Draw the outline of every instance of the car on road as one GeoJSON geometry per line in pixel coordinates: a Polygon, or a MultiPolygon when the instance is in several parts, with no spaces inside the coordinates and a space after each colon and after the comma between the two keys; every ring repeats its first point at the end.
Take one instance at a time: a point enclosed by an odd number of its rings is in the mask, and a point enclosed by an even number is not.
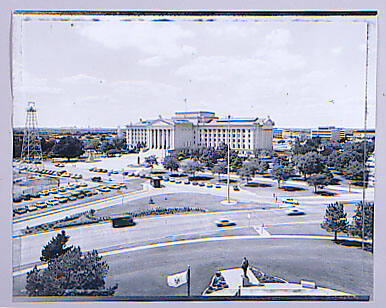
{"type": "Polygon", "coordinates": [[[287,204],[299,205],[299,202],[296,200],[292,198],[285,198],[287,199],[283,199],[282,202],[282,203],[287,204]]]}
{"type": "Polygon", "coordinates": [[[234,185],[233,188],[234,191],[240,191],[239,187],[236,185],[234,185]]]}
{"type": "Polygon", "coordinates": [[[292,209],[288,209],[286,212],[288,216],[292,216],[305,215],[305,212],[303,210],[296,208],[290,208],[292,209]]]}
{"type": "Polygon", "coordinates": [[[111,190],[109,188],[105,187],[101,187],[97,189],[99,191],[104,192],[108,192],[111,190]]]}
{"type": "Polygon", "coordinates": [[[235,226],[236,224],[236,223],[228,219],[220,219],[215,222],[217,226],[218,227],[222,227],[235,226]]]}
{"type": "Polygon", "coordinates": [[[64,167],[64,164],[58,163],[54,165],[57,167],[64,167]]]}
{"type": "Polygon", "coordinates": [[[115,217],[111,219],[113,228],[122,227],[130,226],[134,226],[135,224],[135,223],[132,217],[128,215],[126,216],[115,217]]]}

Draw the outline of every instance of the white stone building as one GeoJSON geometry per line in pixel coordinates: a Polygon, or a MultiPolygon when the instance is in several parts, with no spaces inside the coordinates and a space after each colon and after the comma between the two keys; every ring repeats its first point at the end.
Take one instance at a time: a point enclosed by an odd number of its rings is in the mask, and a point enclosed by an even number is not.
{"type": "Polygon", "coordinates": [[[165,119],[160,116],[154,120],[141,120],[137,123],[126,126],[126,139],[128,147],[133,147],[140,143],[145,147],[151,149],[163,149],[168,150],[179,149],[189,147],[195,148],[200,147],[216,147],[222,143],[227,143],[229,137],[231,149],[237,150],[243,153],[252,152],[257,149],[272,149],[273,128],[274,122],[268,117],[267,119],[253,118],[227,118],[221,119],[215,116],[214,112],[199,111],[195,112],[176,112],[174,116],[169,119],[165,119]],[[226,135],[229,130],[229,136],[226,135]]]}

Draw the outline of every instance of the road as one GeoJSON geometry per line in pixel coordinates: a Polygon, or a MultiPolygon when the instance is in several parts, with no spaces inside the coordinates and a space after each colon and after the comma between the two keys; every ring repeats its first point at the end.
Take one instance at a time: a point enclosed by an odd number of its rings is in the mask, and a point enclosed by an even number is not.
{"type": "MultiPolygon", "coordinates": [[[[66,231],[71,237],[69,244],[82,247],[83,250],[106,250],[122,246],[133,246],[145,243],[151,243],[174,240],[174,239],[195,238],[204,237],[220,229],[215,225],[215,221],[222,218],[230,219],[236,223],[236,227],[232,227],[232,229],[252,228],[255,226],[259,228],[263,225],[268,226],[301,223],[298,228],[302,228],[301,224],[308,223],[319,225],[323,218],[324,212],[324,205],[312,205],[305,208],[307,214],[303,216],[288,216],[285,209],[269,209],[263,210],[259,209],[205,213],[185,214],[136,219],[137,225],[133,227],[116,229],[111,227],[111,223],[107,223],[90,225],[67,228],[66,231]]],[[[14,237],[13,241],[14,245],[14,267],[38,261],[43,245],[47,243],[59,231],[52,231],[43,233],[18,237],[14,237]]]]}
{"type": "MultiPolygon", "coordinates": [[[[328,240],[302,239],[283,239],[257,238],[243,239],[235,237],[233,239],[218,241],[206,241],[175,246],[154,247],[150,246],[122,253],[107,255],[103,257],[109,264],[110,270],[106,280],[106,286],[111,286],[118,282],[117,295],[125,296],[186,295],[186,285],[178,288],[167,287],[166,279],[168,275],[183,271],[190,265],[191,269],[191,295],[200,295],[208,285],[212,276],[218,270],[229,268],[239,267],[243,256],[247,257],[251,265],[270,275],[281,277],[290,282],[299,282],[304,279],[314,281],[317,285],[354,294],[371,295],[372,291],[373,271],[372,255],[359,249],[337,245],[328,240]]],[[[14,276],[14,294],[18,295],[25,285],[25,275],[14,276]]]]}

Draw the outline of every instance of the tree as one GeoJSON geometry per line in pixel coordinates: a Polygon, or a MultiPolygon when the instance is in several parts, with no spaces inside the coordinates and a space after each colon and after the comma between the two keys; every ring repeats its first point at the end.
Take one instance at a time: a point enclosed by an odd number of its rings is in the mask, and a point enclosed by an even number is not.
{"type": "Polygon", "coordinates": [[[109,156],[115,156],[113,155],[117,154],[121,153],[121,150],[117,149],[111,149],[107,151],[106,154],[109,158],[109,156]]]}
{"type": "Polygon", "coordinates": [[[334,241],[338,240],[337,239],[337,233],[346,231],[348,226],[348,222],[346,216],[347,215],[344,211],[343,204],[341,203],[335,202],[337,203],[330,204],[327,206],[325,214],[323,223],[321,225],[322,228],[329,232],[334,232],[334,241]]]}
{"type": "Polygon", "coordinates": [[[294,169],[290,166],[285,166],[276,164],[274,165],[273,166],[271,172],[273,179],[277,180],[278,184],[278,188],[280,188],[280,183],[287,180],[292,176],[296,173],[295,172],[294,169]]]}
{"type": "Polygon", "coordinates": [[[78,157],[84,153],[83,147],[81,142],[75,137],[70,136],[66,136],[66,137],[59,139],[61,140],[57,143],[56,143],[52,150],[54,154],[60,157],[64,157],[68,159],[78,157]]]}
{"type": "Polygon", "coordinates": [[[145,161],[146,163],[151,165],[153,166],[154,164],[158,164],[158,163],[157,159],[155,155],[150,155],[152,156],[145,157],[145,161]]]}
{"type": "Polygon", "coordinates": [[[304,175],[304,180],[306,180],[307,175],[315,174],[316,173],[320,173],[325,169],[325,165],[323,159],[321,155],[315,152],[308,152],[308,153],[301,155],[298,156],[296,160],[297,160],[296,164],[298,169],[300,173],[304,175]]]}
{"type": "Polygon", "coordinates": [[[80,247],[69,249],[65,254],[64,254],[52,260],[46,269],[40,270],[35,266],[33,270],[27,273],[27,278],[26,289],[29,296],[59,296],[76,294],[85,295],[113,295],[118,286],[116,285],[105,290],[105,278],[109,269],[108,264],[99,256],[97,251],[93,250],[92,252],[82,253],[80,247]],[[98,292],[104,290],[108,294],[98,292]]]}
{"type": "Polygon", "coordinates": [[[86,143],[84,148],[87,150],[96,150],[94,151],[98,150],[98,149],[101,145],[101,143],[99,139],[91,139],[93,140],[88,140],[87,143],[86,143]]]}
{"type": "Polygon", "coordinates": [[[356,204],[356,208],[355,213],[353,217],[352,229],[352,233],[361,237],[362,238],[373,238],[374,224],[374,202],[365,202],[363,207],[363,205],[362,201],[356,204]],[[364,232],[362,232],[362,223],[364,226],[364,232]],[[364,208],[364,218],[363,215],[363,209],[364,208]]]}
{"type": "Polygon", "coordinates": [[[227,164],[224,162],[218,162],[217,164],[213,166],[212,170],[213,174],[218,174],[220,177],[220,174],[227,174],[227,164]]]}
{"type": "Polygon", "coordinates": [[[101,146],[101,151],[105,153],[110,150],[115,149],[115,147],[112,141],[110,140],[103,140],[101,146]]]}
{"type": "Polygon", "coordinates": [[[56,143],[55,139],[50,139],[47,141],[43,136],[41,139],[41,146],[42,152],[46,154],[50,152],[52,150],[56,143]]]}
{"type": "Polygon", "coordinates": [[[251,179],[253,178],[254,174],[254,172],[250,167],[246,166],[242,166],[238,171],[238,173],[240,177],[242,180],[246,180],[247,184],[248,184],[251,179]]]}
{"type": "Polygon", "coordinates": [[[42,251],[42,255],[40,259],[44,262],[49,262],[57,258],[62,255],[68,251],[72,248],[72,246],[65,248],[67,247],[65,247],[70,237],[65,234],[65,230],[60,233],[56,235],[58,236],[52,238],[48,244],[43,247],[42,251]]]}
{"type": "Polygon", "coordinates": [[[322,188],[330,184],[331,182],[331,177],[329,177],[325,174],[313,174],[307,179],[307,183],[311,186],[314,186],[314,191],[316,194],[317,188],[322,188]]]}
{"type": "Polygon", "coordinates": [[[185,162],[185,163],[182,167],[185,172],[194,176],[196,172],[203,171],[204,169],[204,167],[202,163],[197,160],[189,160],[185,162]]]}
{"type": "Polygon", "coordinates": [[[347,179],[353,181],[362,182],[363,184],[363,180],[364,178],[366,183],[367,182],[369,173],[369,171],[364,168],[363,163],[362,163],[355,161],[351,161],[343,171],[343,176],[347,179]]]}
{"type": "Polygon", "coordinates": [[[179,160],[176,157],[172,156],[166,156],[163,161],[162,163],[165,169],[172,171],[178,171],[179,167],[180,169],[180,164],[179,160]]]}

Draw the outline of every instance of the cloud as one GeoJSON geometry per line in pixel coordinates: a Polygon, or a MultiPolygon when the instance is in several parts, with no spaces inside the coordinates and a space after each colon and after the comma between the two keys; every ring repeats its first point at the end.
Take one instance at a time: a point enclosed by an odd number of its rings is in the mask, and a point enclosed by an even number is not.
{"type": "Polygon", "coordinates": [[[276,29],[266,35],[265,39],[267,44],[271,46],[278,47],[282,47],[287,45],[290,43],[291,37],[290,31],[286,29],[276,29]]]}
{"type": "Polygon", "coordinates": [[[44,93],[51,94],[58,94],[62,92],[62,89],[57,87],[51,86],[48,81],[48,79],[39,77],[24,70],[20,70],[16,76],[13,81],[13,89],[15,95],[21,95],[23,94],[27,96],[44,93]]]}
{"type": "Polygon", "coordinates": [[[343,50],[344,49],[340,46],[338,47],[334,47],[336,48],[331,49],[331,52],[334,54],[341,54],[343,50]]]}
{"type": "Polygon", "coordinates": [[[72,84],[83,84],[81,85],[88,84],[101,84],[105,82],[105,80],[103,79],[94,77],[89,75],[81,74],[76,74],[78,75],[69,76],[61,78],[60,81],[65,83],[72,84]]]}
{"type": "Polygon", "coordinates": [[[144,59],[138,60],[138,64],[143,66],[154,67],[162,66],[167,64],[168,62],[168,60],[164,57],[158,56],[154,56],[144,59]]]}
{"type": "Polygon", "coordinates": [[[184,29],[176,23],[172,23],[138,22],[123,23],[115,22],[106,22],[104,23],[88,25],[81,27],[80,34],[108,48],[117,50],[122,49],[132,48],[150,55],[154,55],[163,56],[167,58],[175,58],[183,56],[186,52],[179,43],[180,40],[193,37],[194,33],[190,30],[184,29]]]}

